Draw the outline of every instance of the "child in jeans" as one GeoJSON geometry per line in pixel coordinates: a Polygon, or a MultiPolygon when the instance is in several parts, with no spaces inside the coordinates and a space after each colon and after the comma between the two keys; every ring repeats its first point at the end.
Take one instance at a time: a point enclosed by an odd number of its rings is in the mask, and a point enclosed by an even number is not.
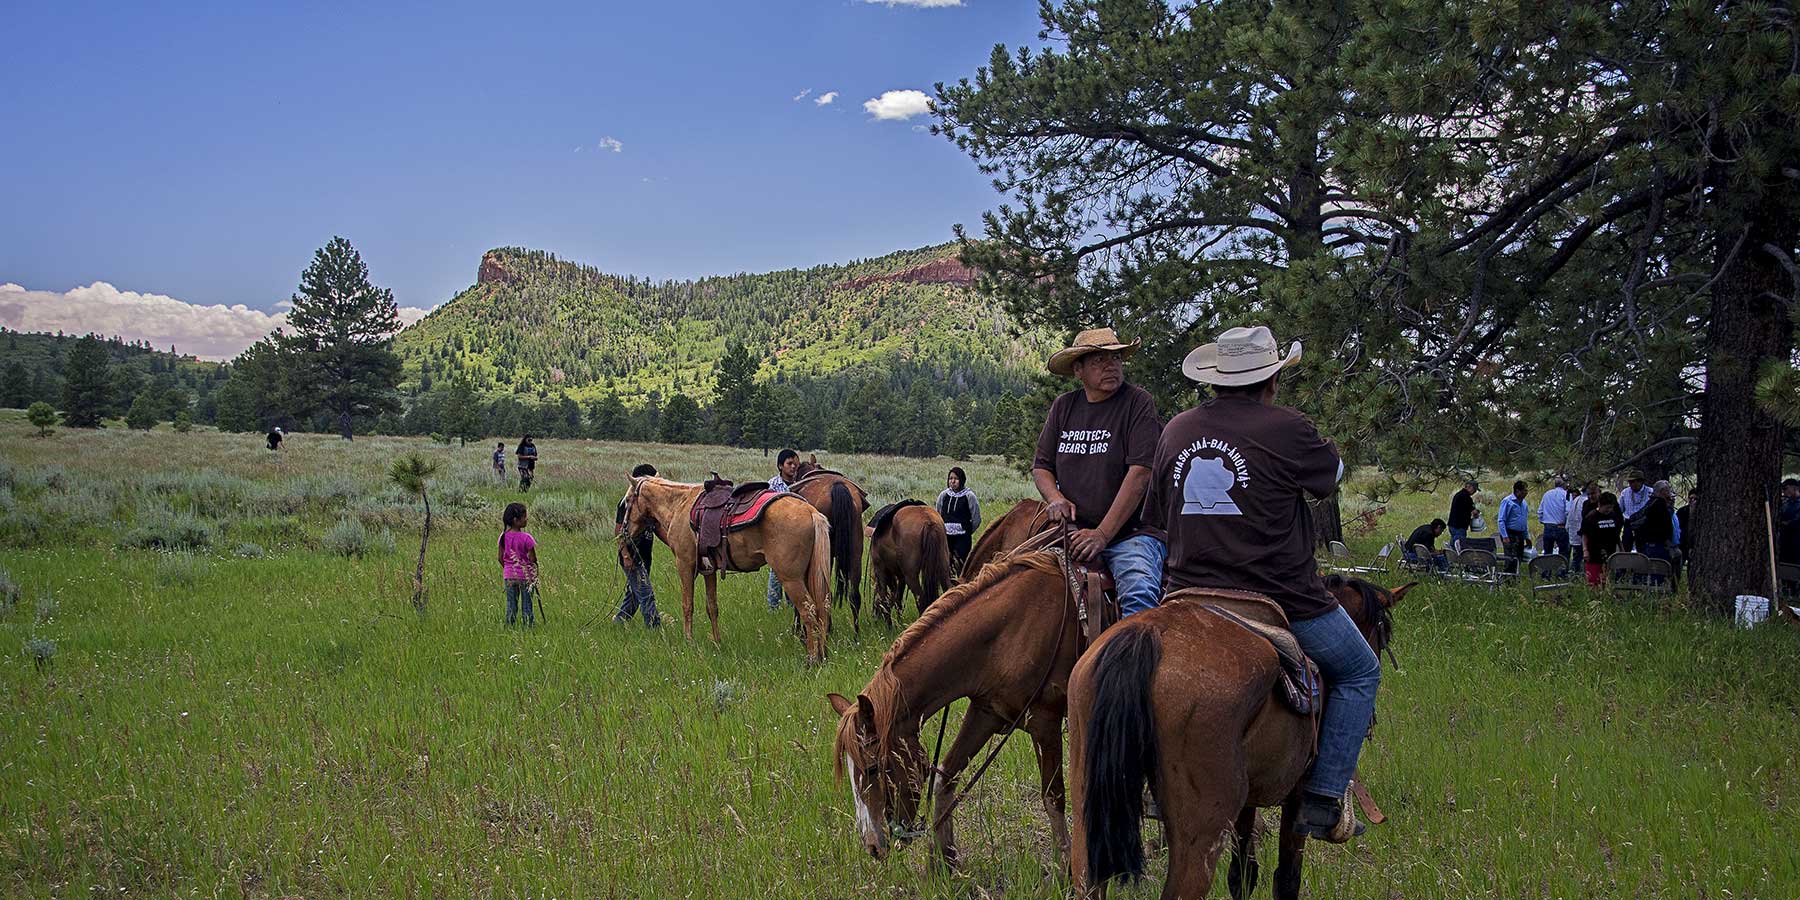
{"type": "Polygon", "coordinates": [[[524,530],[527,523],[527,511],[524,503],[512,502],[504,509],[503,518],[505,529],[499,540],[499,561],[502,566],[507,608],[504,622],[510,626],[516,622],[522,600],[524,625],[533,626],[533,596],[537,571],[537,561],[534,538],[524,530]]]}

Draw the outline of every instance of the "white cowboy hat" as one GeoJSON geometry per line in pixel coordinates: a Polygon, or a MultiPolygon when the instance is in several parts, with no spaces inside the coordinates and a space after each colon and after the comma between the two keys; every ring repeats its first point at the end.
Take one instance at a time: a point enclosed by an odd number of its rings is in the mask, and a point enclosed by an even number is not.
{"type": "Polygon", "coordinates": [[[1183,361],[1182,372],[1189,379],[1200,383],[1230,386],[1250,385],[1266,380],[1282,369],[1299,361],[1303,355],[1300,341],[1293,341],[1286,356],[1279,354],[1277,342],[1269,328],[1260,325],[1252,327],[1235,327],[1221,334],[1217,342],[1200,346],[1189,353],[1183,361]]]}
{"type": "Polygon", "coordinates": [[[1073,375],[1073,367],[1080,358],[1093,352],[1118,351],[1122,358],[1129,358],[1141,344],[1141,339],[1127,343],[1120,340],[1112,328],[1099,328],[1082,331],[1078,334],[1072,346],[1057,351],[1049,358],[1047,368],[1053,374],[1068,377],[1073,375]]]}

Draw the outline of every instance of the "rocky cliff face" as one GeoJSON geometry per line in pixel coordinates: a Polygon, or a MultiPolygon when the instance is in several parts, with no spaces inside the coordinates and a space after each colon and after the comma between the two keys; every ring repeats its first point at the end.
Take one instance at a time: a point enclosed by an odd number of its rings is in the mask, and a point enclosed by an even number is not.
{"type": "Polygon", "coordinates": [[[840,289],[853,291],[878,282],[899,282],[921,284],[952,284],[965,287],[973,285],[978,273],[953,256],[926,263],[891,274],[858,278],[843,283],[840,289]]]}
{"type": "Polygon", "coordinates": [[[504,283],[512,281],[514,276],[505,267],[501,257],[497,252],[490,251],[483,256],[478,271],[477,284],[504,283]]]}

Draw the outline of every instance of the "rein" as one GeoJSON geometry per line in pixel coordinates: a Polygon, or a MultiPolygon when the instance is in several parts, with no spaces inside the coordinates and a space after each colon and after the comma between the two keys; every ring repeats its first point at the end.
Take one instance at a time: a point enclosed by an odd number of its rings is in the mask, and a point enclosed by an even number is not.
{"type": "MultiPolygon", "coordinates": [[[[1046,549],[1056,556],[1063,574],[1067,593],[1057,631],[1057,641],[1039,684],[1002,733],[1000,739],[988,753],[974,774],[935,817],[932,830],[940,828],[957,806],[974,788],[1032,707],[1041,696],[1054,672],[1067,629],[1070,604],[1077,602],[1077,595],[1068,561],[1068,542],[1070,530],[1066,522],[1058,531],[1054,545],[1046,549]]],[[[932,771],[934,778],[942,775],[934,758],[932,771]]]]}

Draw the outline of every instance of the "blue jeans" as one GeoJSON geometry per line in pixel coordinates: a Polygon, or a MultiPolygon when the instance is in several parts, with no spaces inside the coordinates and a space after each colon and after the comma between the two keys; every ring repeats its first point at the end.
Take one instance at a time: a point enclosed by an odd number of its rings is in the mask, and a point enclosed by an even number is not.
{"type": "MultiPolygon", "coordinates": [[[[1658,559],[1669,562],[1673,571],[1673,558],[1668,545],[1661,543],[1652,544],[1648,543],[1639,544],[1637,550],[1652,559],[1658,559]]],[[[1648,583],[1654,585],[1659,585],[1665,582],[1662,575],[1649,576],[1648,583]]]]}
{"type": "Polygon", "coordinates": [[[1310,793],[1337,798],[1343,797],[1355,772],[1360,751],[1373,719],[1380,672],[1378,659],[1348,614],[1339,607],[1324,615],[1291,623],[1291,630],[1308,657],[1318,666],[1327,691],[1316,758],[1305,786],[1310,793]]]}
{"type": "MultiPolygon", "coordinates": [[[[1449,570],[1448,556],[1444,553],[1437,553],[1432,555],[1429,562],[1439,574],[1447,574],[1449,570]]],[[[1404,553],[1405,561],[1416,563],[1426,562],[1409,548],[1404,553]]]]}
{"type": "Polygon", "coordinates": [[[1166,544],[1151,535],[1139,535],[1118,542],[1106,548],[1102,554],[1113,578],[1123,618],[1154,608],[1161,603],[1163,581],[1163,568],[1167,553],[1166,544]]]}
{"type": "Polygon", "coordinates": [[[1467,537],[1467,529],[1452,528],[1447,529],[1451,540],[1451,548],[1457,548],[1467,537]]]}
{"type": "Polygon", "coordinates": [[[767,594],[767,600],[770,611],[779,609],[786,598],[784,588],[776,574],[771,569],[769,576],[767,594]]]}
{"type": "Polygon", "coordinates": [[[661,622],[655,599],[652,585],[647,567],[639,566],[625,570],[626,580],[625,591],[614,617],[615,621],[622,622],[629,621],[641,608],[645,625],[654,628],[660,626],[661,622]]]}
{"type": "Polygon", "coordinates": [[[1542,529],[1540,551],[1546,554],[1556,553],[1568,559],[1570,547],[1570,537],[1567,528],[1561,525],[1543,524],[1542,529]]]}
{"type": "Polygon", "coordinates": [[[534,584],[528,580],[512,579],[504,579],[506,606],[505,624],[512,625],[518,621],[521,604],[523,608],[523,621],[526,626],[534,625],[533,608],[534,584]]]}

